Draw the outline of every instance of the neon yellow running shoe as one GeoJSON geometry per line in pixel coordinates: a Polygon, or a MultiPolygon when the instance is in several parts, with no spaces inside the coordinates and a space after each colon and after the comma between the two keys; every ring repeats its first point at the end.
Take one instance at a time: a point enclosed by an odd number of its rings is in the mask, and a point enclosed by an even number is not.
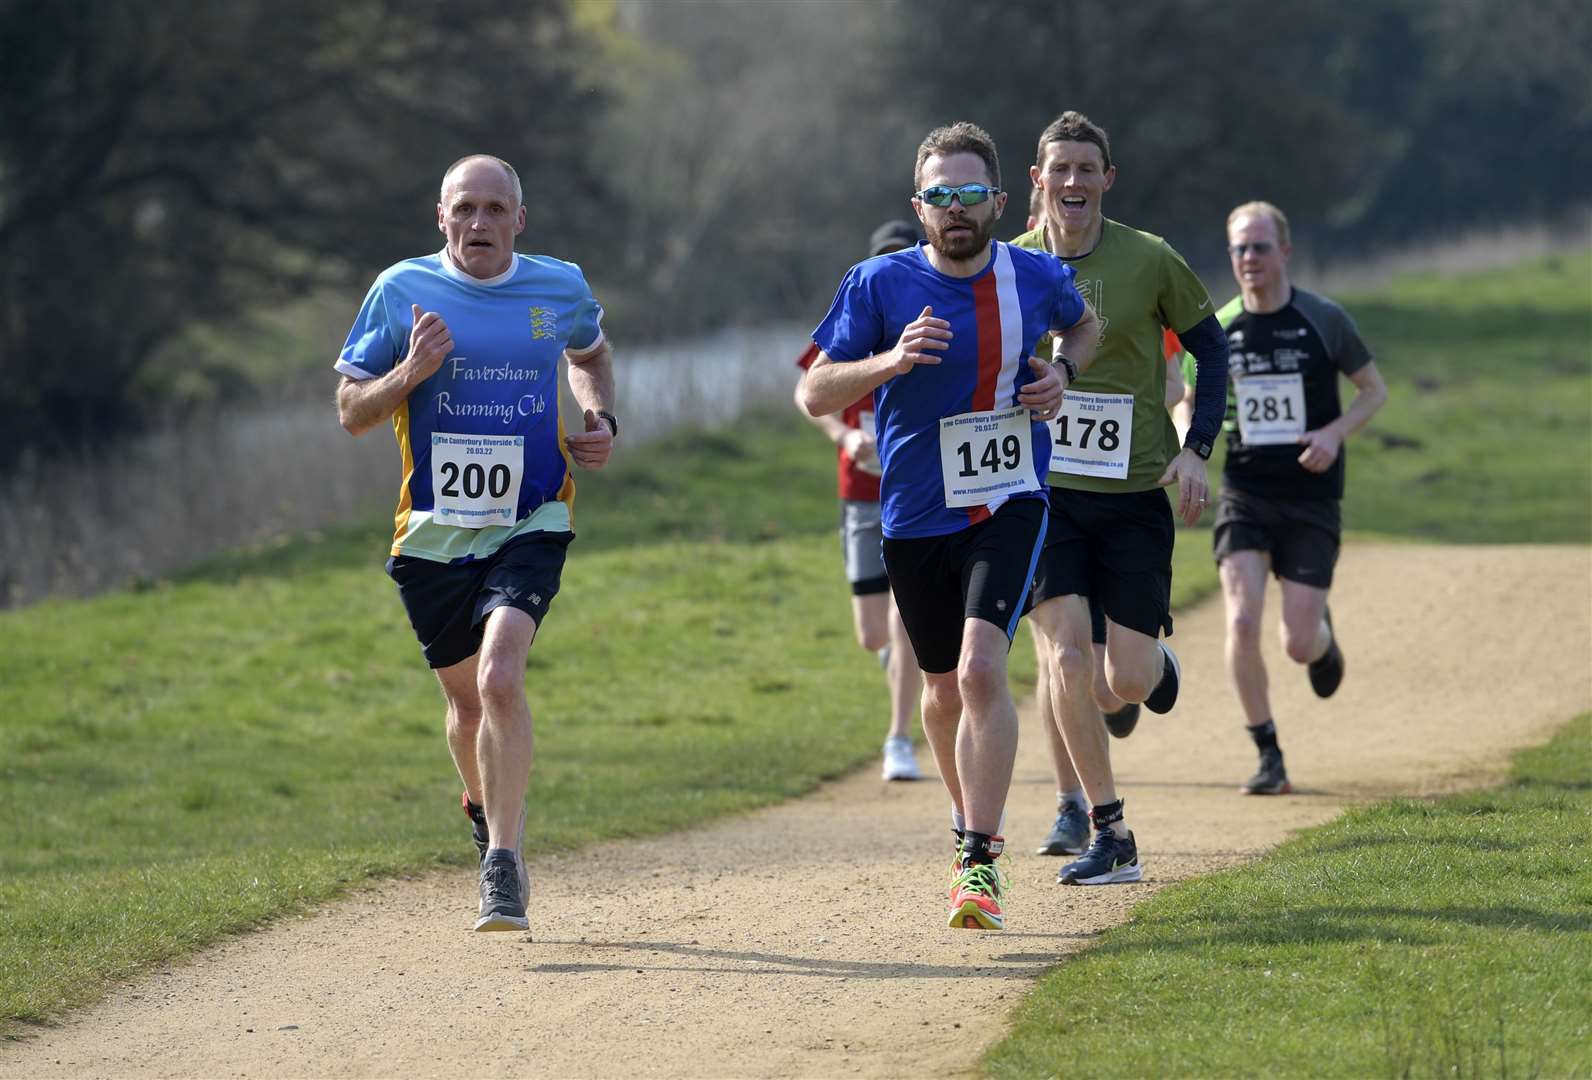
{"type": "MultiPolygon", "coordinates": [[[[1009,883],[1007,877],[993,862],[963,865],[958,869],[950,891],[950,913],[947,926],[954,928],[993,930],[1004,930],[1004,915],[999,902],[1009,883]]],[[[991,852],[998,856],[1000,839],[995,837],[991,852]]]]}

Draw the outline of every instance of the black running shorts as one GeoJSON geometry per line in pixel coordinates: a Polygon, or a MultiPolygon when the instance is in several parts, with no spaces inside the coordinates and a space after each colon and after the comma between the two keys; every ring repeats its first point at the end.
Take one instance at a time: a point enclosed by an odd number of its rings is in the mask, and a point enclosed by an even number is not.
{"type": "Polygon", "coordinates": [[[1046,532],[1046,503],[1038,498],[1017,498],[1002,504],[989,519],[950,534],[929,538],[883,539],[884,560],[897,606],[923,672],[944,673],[957,669],[966,618],[978,618],[1002,628],[1010,642],[1024,607],[1035,563],[1046,532]]]}
{"type": "Polygon", "coordinates": [[[1255,550],[1270,553],[1272,570],[1276,577],[1323,589],[1330,588],[1341,544],[1341,501],[1334,499],[1281,500],[1248,494],[1224,488],[1219,499],[1213,534],[1213,546],[1217,564],[1236,551],[1255,550]]]}
{"type": "Polygon", "coordinates": [[[575,538],[573,532],[534,532],[510,541],[489,557],[461,564],[448,564],[411,556],[394,556],[387,561],[386,570],[398,585],[400,596],[428,663],[433,669],[449,667],[474,656],[480,647],[488,614],[499,607],[508,606],[528,613],[540,627],[559,587],[568,544],[575,538]]]}
{"type": "Polygon", "coordinates": [[[1171,633],[1170,594],[1175,531],[1169,500],[1163,489],[1124,493],[1102,493],[1050,487],[1051,521],[1049,535],[1035,576],[1031,606],[1060,596],[1079,595],[1090,598],[1093,641],[1104,642],[1104,626],[1096,611],[1120,625],[1152,637],[1171,633]]]}

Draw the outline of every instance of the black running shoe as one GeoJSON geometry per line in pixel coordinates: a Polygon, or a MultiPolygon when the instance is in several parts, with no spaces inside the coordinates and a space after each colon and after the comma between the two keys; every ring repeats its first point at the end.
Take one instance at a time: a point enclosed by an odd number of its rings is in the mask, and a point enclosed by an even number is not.
{"type": "Polygon", "coordinates": [[[1180,665],[1174,652],[1163,642],[1157,642],[1158,646],[1165,655],[1165,663],[1161,680],[1143,703],[1144,707],[1158,714],[1169,713],[1176,703],[1180,684],[1180,665]]]}
{"type": "Polygon", "coordinates": [[[478,863],[485,859],[490,843],[489,832],[483,808],[472,804],[466,790],[461,797],[462,808],[466,816],[472,823],[472,839],[478,850],[478,863]]]}
{"type": "MultiPolygon", "coordinates": [[[[1308,674],[1311,686],[1317,696],[1324,699],[1332,696],[1340,685],[1344,675],[1345,663],[1334,632],[1327,651],[1323,656],[1308,665],[1308,674]]],[[[1333,631],[1329,607],[1324,612],[1325,621],[1329,631],[1333,631]]]]}
{"type": "Polygon", "coordinates": [[[1260,763],[1257,772],[1241,785],[1240,792],[1247,795],[1275,795],[1291,793],[1291,785],[1286,774],[1282,752],[1276,748],[1260,751],[1260,763]]]}
{"type": "Polygon", "coordinates": [[[1105,725],[1110,735],[1116,738],[1122,739],[1127,737],[1133,732],[1140,718],[1141,706],[1135,703],[1128,703],[1121,710],[1102,714],[1105,725]]]}
{"type": "Polygon", "coordinates": [[[473,928],[477,931],[523,931],[529,929],[524,898],[521,893],[518,861],[512,855],[505,853],[491,856],[482,862],[480,874],[480,902],[479,917],[473,928]]]}

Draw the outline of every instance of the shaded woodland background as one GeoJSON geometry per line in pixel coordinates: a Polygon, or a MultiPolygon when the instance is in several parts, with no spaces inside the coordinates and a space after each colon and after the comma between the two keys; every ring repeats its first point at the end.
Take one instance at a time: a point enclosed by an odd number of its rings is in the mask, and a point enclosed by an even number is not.
{"type": "Polygon", "coordinates": [[[1219,294],[1230,293],[1222,221],[1237,201],[1269,197],[1291,213],[1298,260],[1327,270],[1526,226],[1585,246],[1592,184],[1592,20],[1574,0],[1348,0],[1331,6],[1284,0],[1147,0],[1114,6],[1035,0],[449,0],[0,0],[0,606],[169,571],[219,548],[329,524],[388,502],[397,480],[390,438],[349,441],[334,423],[331,363],[372,276],[394,261],[440,248],[433,212],[441,172],[456,157],[484,150],[514,161],[524,178],[529,225],[519,247],[580,262],[609,313],[631,433],[789,396],[790,356],[881,219],[908,216],[913,152],[930,127],[969,118],[995,134],[1012,200],[1001,236],[1021,232],[1037,133],[1062,109],[1081,109],[1109,130],[1120,174],[1105,207],[1111,216],[1168,237],[1219,294]]]}
{"type": "Polygon", "coordinates": [[[440,246],[430,216],[441,169],[460,154],[485,149],[515,162],[525,177],[530,223],[520,247],[576,260],[587,269],[620,340],[660,340],[769,319],[815,321],[871,226],[905,213],[915,143],[934,124],[967,117],[996,135],[1014,204],[1006,232],[1016,234],[1037,132],[1062,108],[1080,108],[1109,129],[1121,172],[1107,212],[1167,237],[1199,267],[1219,264],[1224,211],[1243,198],[1269,196],[1291,212],[1304,254],[1357,256],[1471,226],[1542,220],[1588,199],[1592,164],[1592,38],[1585,9],[1569,0],[1356,0],[1332,5],[1246,0],[1077,5],[1044,0],[812,0],[808,2],[379,0],[4,0],[0,5],[0,387],[0,456],[94,446],[218,402],[252,396],[330,361],[363,287],[384,264],[440,246]],[[292,302],[328,297],[322,318],[292,302]]]}

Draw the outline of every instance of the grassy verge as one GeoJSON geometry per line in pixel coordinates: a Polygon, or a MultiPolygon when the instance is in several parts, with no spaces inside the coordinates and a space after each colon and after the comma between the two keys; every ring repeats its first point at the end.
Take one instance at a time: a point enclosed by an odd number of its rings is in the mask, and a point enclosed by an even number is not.
{"type": "MultiPolygon", "coordinates": [[[[441,733],[440,698],[380,564],[387,537],[383,522],[219,558],[176,581],[78,603],[52,603],[0,615],[0,840],[0,1022],[38,1019],[99,996],[114,980],[367,879],[472,858],[441,733]]],[[[590,477],[576,507],[581,535],[528,675],[539,734],[530,835],[561,847],[668,830],[796,795],[875,756],[887,719],[887,695],[875,661],[855,646],[835,532],[832,461],[820,438],[793,416],[761,419],[731,433],[686,435],[607,475],[590,477]]],[[[1180,599],[1213,588],[1205,535],[1192,534],[1180,554],[1180,599]]],[[[1022,693],[1033,683],[1032,649],[1023,641],[1013,653],[1013,684],[1022,693]]]]}
{"type": "Polygon", "coordinates": [[[1592,542],[1592,248],[1579,253],[1536,260],[1503,271],[1397,279],[1376,295],[1339,297],[1356,321],[1390,387],[1389,402],[1349,446],[1345,525],[1352,529],[1449,542],[1592,542]]]}
{"type": "Polygon", "coordinates": [[[1436,1077],[1592,1075],[1592,742],[1592,715],[1582,715],[1547,745],[1518,755],[1510,781],[1498,788],[1432,801],[1396,800],[1358,809],[1291,840],[1257,864],[1169,889],[1137,908],[1132,923],[1104,934],[1096,947],[1048,975],[1015,1016],[1015,1030],[986,1057],[993,1077],[1191,1076],[1436,1077]]]}

